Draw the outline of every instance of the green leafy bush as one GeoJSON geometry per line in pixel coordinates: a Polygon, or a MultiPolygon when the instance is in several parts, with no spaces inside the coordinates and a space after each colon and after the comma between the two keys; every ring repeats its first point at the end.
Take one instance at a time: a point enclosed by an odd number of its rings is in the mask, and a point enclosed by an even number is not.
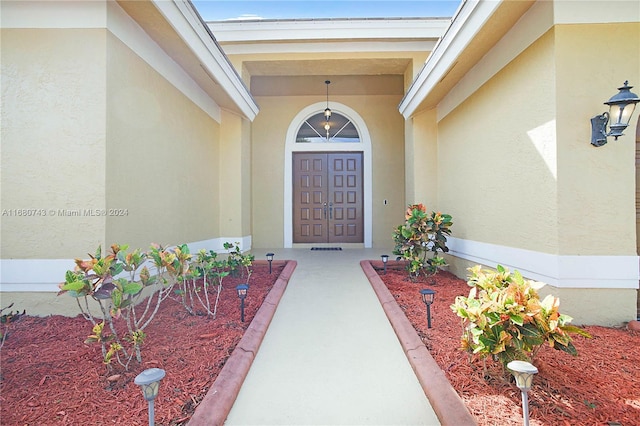
{"type": "Polygon", "coordinates": [[[249,253],[242,253],[238,243],[233,244],[226,241],[223,246],[229,253],[227,258],[227,262],[231,275],[234,276],[247,277],[248,282],[252,272],[252,263],[255,258],[255,256],[249,253]]]}
{"type": "Polygon", "coordinates": [[[446,266],[445,260],[438,253],[445,253],[449,251],[446,244],[447,240],[446,236],[451,234],[452,219],[450,215],[437,212],[427,213],[423,204],[414,204],[408,206],[405,217],[405,223],[396,228],[393,235],[395,246],[393,253],[407,262],[407,269],[411,278],[415,279],[422,273],[428,276],[435,274],[440,266],[446,266]]]}
{"type": "Polygon", "coordinates": [[[137,250],[128,253],[128,247],[115,244],[111,248],[111,252],[104,256],[100,246],[88,260],[75,259],[76,268],[66,272],[64,282],[59,285],[60,290],[59,295],[66,293],[74,297],[84,318],[93,324],[92,334],[86,339],[85,343],[100,342],[102,349],[103,361],[109,368],[114,355],[120,364],[127,368],[134,354],[138,362],[142,362],[141,353],[141,346],[146,336],[144,330],[151,322],[163,301],[171,295],[175,284],[188,270],[190,256],[187,245],[166,249],[158,245],[153,245],[147,253],[137,250]],[[100,323],[91,310],[89,299],[93,299],[98,305],[102,315],[100,323]],[[119,332],[115,321],[121,319],[126,323],[126,333],[119,332]],[[155,294],[143,299],[143,289],[153,287],[155,294]],[[147,266],[153,267],[155,273],[152,275],[147,266]],[[106,323],[109,327],[107,333],[104,329],[106,323]]]}
{"type": "Polygon", "coordinates": [[[559,299],[549,294],[542,302],[536,290],[543,285],[530,280],[525,280],[519,272],[510,273],[508,269],[498,265],[497,271],[484,270],[478,265],[469,269],[471,273],[468,283],[471,288],[468,297],[458,296],[451,308],[462,319],[463,329],[461,340],[461,348],[481,358],[489,357],[505,365],[512,360],[522,360],[531,362],[540,348],[546,343],[555,349],[563,351],[575,356],[577,352],[570,335],[574,333],[590,337],[585,331],[570,324],[572,318],[559,312],[559,299]]]}
{"type": "Polygon", "coordinates": [[[192,260],[188,273],[183,278],[179,287],[175,292],[181,296],[181,302],[189,314],[194,315],[199,314],[198,305],[205,310],[207,316],[215,320],[224,278],[230,275],[246,277],[247,284],[252,273],[252,264],[255,257],[251,254],[241,252],[239,243],[233,244],[226,242],[222,246],[229,252],[226,259],[218,258],[218,254],[211,250],[207,253],[203,248],[192,260]],[[216,295],[215,301],[212,303],[209,295],[211,287],[214,287],[216,295]]]}
{"type": "Polygon", "coordinates": [[[84,343],[101,343],[103,362],[110,368],[112,360],[116,360],[127,369],[134,354],[138,362],[142,362],[141,347],[146,337],[144,330],[151,323],[163,301],[169,298],[178,301],[190,315],[199,314],[198,305],[204,308],[207,316],[215,319],[224,278],[235,271],[249,279],[254,255],[242,253],[238,244],[224,243],[224,248],[230,252],[226,259],[219,259],[214,251],[201,250],[196,256],[192,256],[186,244],[170,248],[164,248],[155,244],[146,252],[139,250],[128,252],[128,246],[112,245],[110,254],[104,255],[100,246],[88,260],[76,259],[76,268],[66,272],[65,281],[59,285],[61,294],[66,293],[75,298],[82,316],[92,323],[92,334],[87,337],[84,343]],[[96,302],[101,312],[97,318],[91,311],[90,298],[96,302]],[[210,301],[210,289],[215,286],[215,303],[210,301]],[[125,323],[120,329],[116,323],[125,323]],[[152,291],[142,291],[152,287],[152,291]],[[121,331],[126,326],[126,333],[121,331]]]}
{"type": "MultiPolygon", "coordinates": [[[[192,259],[188,273],[181,277],[180,286],[174,291],[179,295],[181,303],[189,315],[198,315],[198,304],[205,309],[206,316],[215,318],[216,312],[215,306],[212,308],[209,296],[209,289],[213,282],[212,278],[217,275],[217,271],[225,268],[225,263],[216,260],[217,254],[213,251],[206,252],[203,248],[192,259]]],[[[222,285],[222,279],[226,274],[218,277],[218,279],[220,289],[222,285]]]]}

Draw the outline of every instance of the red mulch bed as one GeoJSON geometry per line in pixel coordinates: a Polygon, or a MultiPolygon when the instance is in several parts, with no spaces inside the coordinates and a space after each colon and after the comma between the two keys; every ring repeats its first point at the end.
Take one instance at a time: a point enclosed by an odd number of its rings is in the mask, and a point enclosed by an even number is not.
{"type": "MultiPolygon", "coordinates": [[[[529,402],[531,425],[608,425],[640,426],[640,333],[621,328],[586,326],[591,339],[577,336],[573,339],[579,355],[574,357],[546,346],[541,349],[533,363],[539,370],[529,395],[529,402]]],[[[468,353],[458,350],[462,332],[461,321],[449,307],[458,295],[468,296],[469,288],[466,282],[447,272],[437,273],[434,283],[430,278],[422,278],[416,282],[410,282],[406,271],[389,269],[386,275],[380,271],[381,262],[372,262],[383,281],[392,293],[434,358],[477,421],[479,425],[522,425],[521,393],[511,381],[511,374],[504,374],[499,363],[487,361],[487,377],[481,362],[470,363],[468,353]],[[426,309],[418,292],[424,287],[437,291],[434,303],[431,308],[432,328],[427,328],[426,309]]],[[[593,306],[597,310],[597,300],[593,306]]]]}
{"type": "MultiPolygon", "coordinates": [[[[99,424],[147,425],[147,405],[133,380],[140,371],[154,366],[167,370],[155,408],[156,424],[177,425],[185,423],[208,390],[284,267],[284,262],[274,262],[274,273],[269,276],[266,264],[255,266],[245,312],[247,321],[241,323],[235,286],[241,279],[226,277],[217,320],[188,316],[177,302],[166,302],[147,331],[148,337],[143,348],[143,365],[132,362],[128,372],[114,365],[114,371],[109,373],[102,363],[99,345],[87,345],[82,343],[91,330],[90,324],[80,317],[70,318],[55,316],[43,318],[25,316],[11,325],[10,334],[1,352],[0,400],[2,425],[99,424]],[[112,382],[107,379],[116,374],[121,376],[112,382]]],[[[585,329],[592,335],[592,339],[577,337],[573,340],[579,354],[576,358],[549,348],[543,348],[534,363],[540,371],[529,394],[531,425],[640,425],[640,333],[619,329],[589,326],[585,329]]],[[[431,353],[480,425],[522,425],[520,393],[496,363],[488,362],[488,376],[484,377],[481,363],[470,364],[467,354],[457,350],[461,331],[460,321],[449,308],[456,295],[467,295],[469,289],[465,282],[448,273],[439,273],[434,284],[426,281],[409,282],[405,271],[390,270],[380,275],[393,294],[431,353]],[[432,307],[432,329],[427,329],[425,308],[417,291],[427,287],[437,291],[435,303],[432,307]]]]}
{"type": "Polygon", "coordinates": [[[162,425],[178,425],[186,422],[211,386],[268,293],[284,268],[286,262],[273,262],[273,274],[268,274],[268,264],[255,264],[245,305],[245,323],[240,322],[240,304],[234,286],[247,280],[230,276],[225,278],[216,320],[200,316],[190,316],[178,302],[168,300],[163,303],[157,315],[146,330],[147,336],[142,349],[143,364],[132,361],[127,372],[113,360],[113,371],[108,371],[103,363],[99,344],[84,345],[85,338],[91,333],[91,324],[81,317],[70,318],[61,316],[39,317],[24,316],[10,326],[8,337],[1,351],[0,392],[0,417],[2,425],[50,425],[54,424],[97,425],[117,424],[148,425],[147,405],[139,388],[133,381],[137,374],[147,368],[158,367],[166,371],[155,406],[155,422],[162,425]]]}

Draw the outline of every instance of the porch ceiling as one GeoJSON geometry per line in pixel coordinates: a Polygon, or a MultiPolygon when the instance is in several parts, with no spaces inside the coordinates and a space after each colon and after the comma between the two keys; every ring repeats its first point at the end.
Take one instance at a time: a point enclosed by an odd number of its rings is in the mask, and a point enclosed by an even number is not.
{"type": "Polygon", "coordinates": [[[208,22],[213,33],[229,58],[242,73],[243,78],[254,96],[303,95],[324,95],[326,90],[325,80],[331,80],[330,95],[402,95],[449,24],[449,19],[420,18],[416,19],[327,19],[295,20],[263,20],[240,22],[208,22]]]}
{"type": "Polygon", "coordinates": [[[297,76],[320,75],[403,75],[412,60],[409,58],[362,58],[360,59],[332,59],[269,61],[250,61],[244,62],[244,65],[252,77],[259,76],[297,76]]]}
{"type": "Polygon", "coordinates": [[[300,96],[311,95],[324,97],[326,93],[325,80],[329,79],[331,83],[329,89],[329,97],[340,95],[397,95],[401,97],[404,93],[404,77],[400,75],[348,75],[325,74],[321,75],[287,76],[256,76],[251,78],[251,93],[255,96],[300,96]]]}
{"type": "Polygon", "coordinates": [[[331,80],[329,92],[334,95],[404,95],[404,75],[407,69],[412,63],[411,58],[387,58],[385,59],[340,59],[318,60],[266,61],[249,61],[244,63],[245,70],[250,74],[250,91],[255,96],[283,96],[324,95],[326,91],[325,80],[331,80]]]}

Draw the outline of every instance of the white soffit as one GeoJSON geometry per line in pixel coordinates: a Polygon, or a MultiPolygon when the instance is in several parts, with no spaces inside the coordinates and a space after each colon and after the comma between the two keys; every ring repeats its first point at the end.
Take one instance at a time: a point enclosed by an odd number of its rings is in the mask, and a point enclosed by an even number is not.
{"type": "Polygon", "coordinates": [[[374,52],[431,52],[437,43],[436,39],[428,40],[410,40],[406,41],[402,40],[394,41],[385,40],[379,41],[364,40],[346,41],[306,41],[300,42],[294,41],[282,43],[273,42],[265,43],[221,43],[226,54],[230,56],[235,55],[270,54],[303,54],[314,53],[331,54],[355,52],[363,53],[374,52]]]}
{"type": "Polygon", "coordinates": [[[458,58],[480,30],[485,23],[500,5],[501,1],[474,1],[464,1],[461,5],[453,19],[450,26],[425,63],[423,68],[414,81],[399,106],[400,113],[407,119],[413,115],[422,102],[433,89],[455,65],[458,58]]]}
{"type": "Polygon", "coordinates": [[[256,42],[266,43],[273,42],[295,42],[305,40],[309,41],[352,40],[414,40],[439,39],[446,30],[450,23],[450,18],[434,18],[396,19],[383,18],[379,19],[327,19],[224,21],[207,22],[207,24],[220,44],[256,42]]]}
{"type": "Polygon", "coordinates": [[[206,73],[227,93],[240,110],[242,114],[252,121],[260,110],[248,90],[222,50],[194,9],[190,2],[179,0],[168,1],[164,0],[151,0],[154,5],[185,43],[193,52],[199,60],[206,73]]]}
{"type": "Polygon", "coordinates": [[[506,34],[537,0],[510,1],[506,0],[466,0],[461,5],[453,19],[451,25],[426,61],[424,66],[414,81],[398,107],[401,114],[407,119],[418,111],[435,107],[464,76],[506,34]]]}

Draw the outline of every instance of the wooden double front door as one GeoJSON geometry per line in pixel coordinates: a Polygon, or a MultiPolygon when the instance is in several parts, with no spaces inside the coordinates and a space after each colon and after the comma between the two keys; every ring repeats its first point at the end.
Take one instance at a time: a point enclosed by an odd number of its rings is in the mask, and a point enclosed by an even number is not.
{"type": "Polygon", "coordinates": [[[363,193],[362,152],[306,152],[293,154],[293,243],[362,243],[364,234],[363,227],[363,193]]]}

